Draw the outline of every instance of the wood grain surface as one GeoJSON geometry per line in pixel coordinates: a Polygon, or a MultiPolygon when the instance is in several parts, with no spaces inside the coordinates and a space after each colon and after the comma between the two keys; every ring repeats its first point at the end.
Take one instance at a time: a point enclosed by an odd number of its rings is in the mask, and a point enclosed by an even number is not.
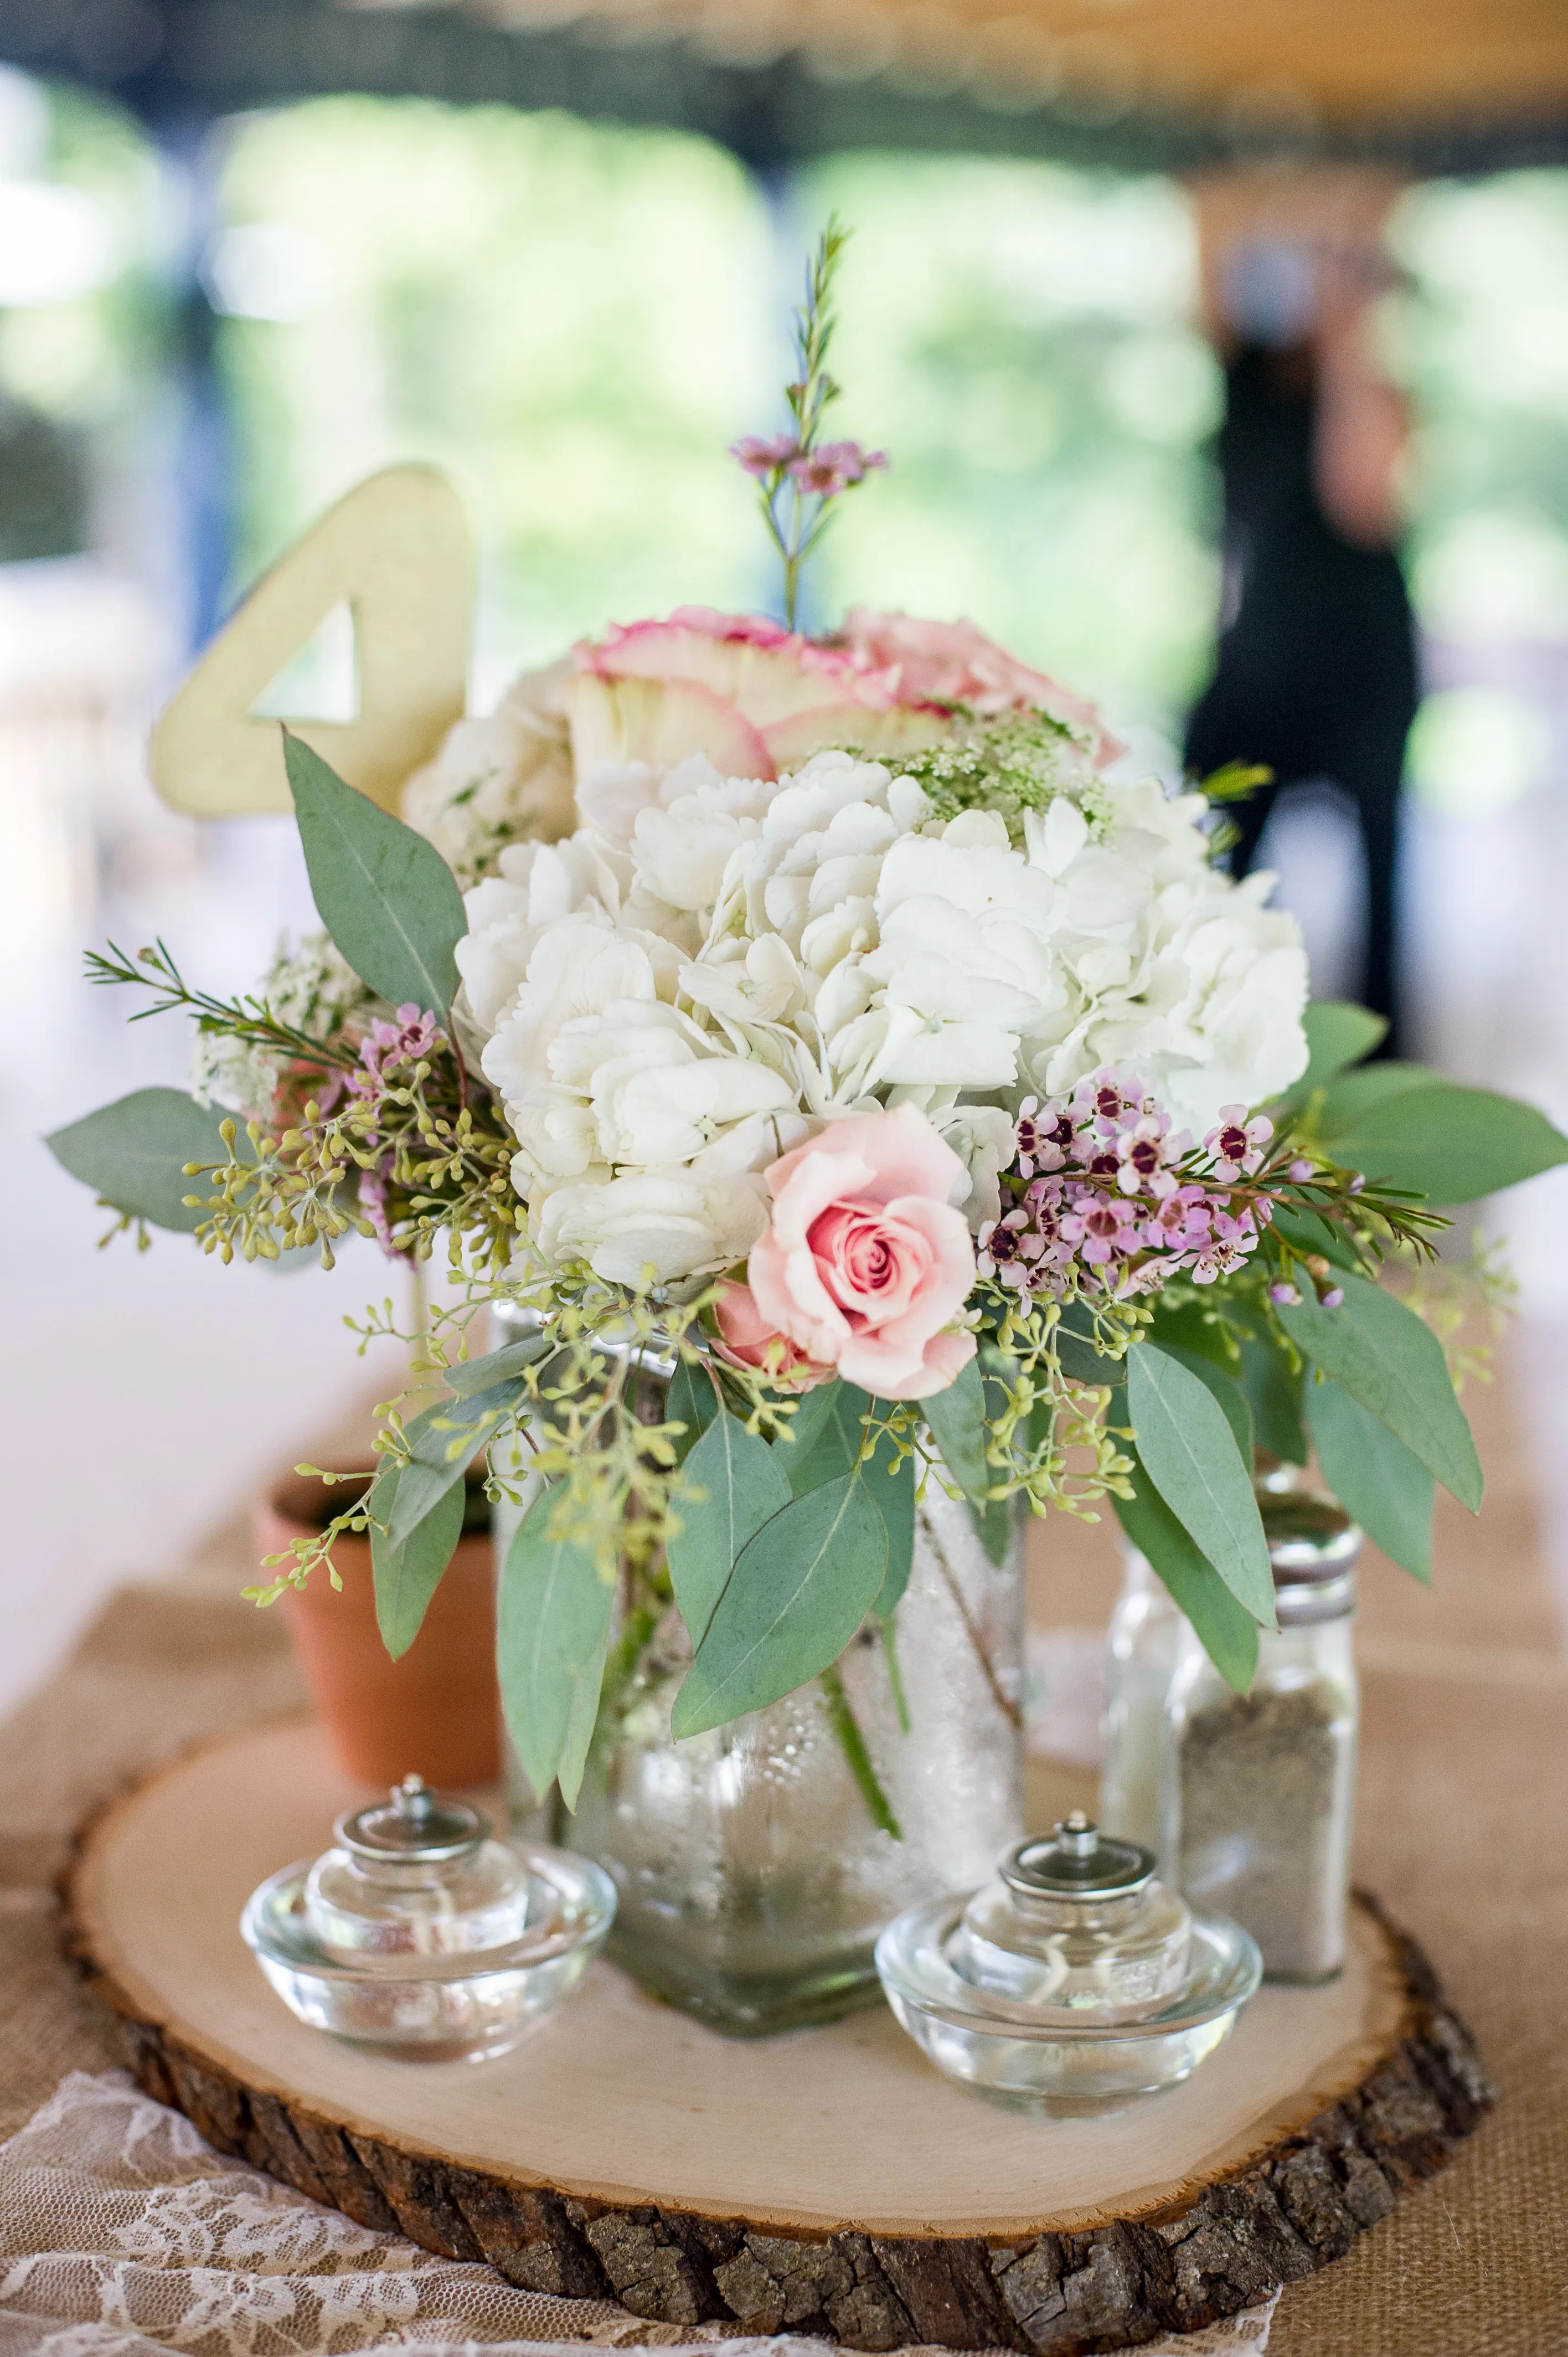
{"type": "Polygon", "coordinates": [[[1096,2120],[1039,2121],[993,2108],[941,2080],[882,2009],[771,2040],[733,2042],[649,1998],[605,1963],[510,2055],[483,2065],[398,2063],[341,2045],[298,2024],[262,1980],[237,1932],[242,1900],[263,1877],[324,1846],[334,1814],[365,1796],[334,1771],[313,1727],[294,1723],[253,1730],[186,1757],[114,1803],[84,1831],[68,1884],[70,1940],[88,1982],[117,2018],[127,2057],[148,2091],[188,2112],[209,2140],[360,2219],[454,2257],[490,2260],[515,2282],[550,2292],[615,2297],[636,2314],[673,2325],[736,2319],[754,2330],[802,2330],[870,2351],[922,2342],[1069,2352],[1120,2347],[1213,2320],[1341,2255],[1412,2180],[1434,2171],[1492,2098],[1470,2042],[1414,1946],[1362,1901],[1346,1973],[1326,1989],[1263,1989],[1230,2040],[1182,2087],[1096,2120]]]}

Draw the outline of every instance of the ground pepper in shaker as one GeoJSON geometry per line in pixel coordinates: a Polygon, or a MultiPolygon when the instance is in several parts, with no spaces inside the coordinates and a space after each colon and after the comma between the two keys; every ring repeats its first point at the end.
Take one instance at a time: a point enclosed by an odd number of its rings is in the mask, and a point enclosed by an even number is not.
{"type": "Polygon", "coordinates": [[[1356,1562],[1363,1534],[1330,1499],[1296,1490],[1259,1499],[1274,1575],[1278,1631],[1262,1631],[1256,1674],[1250,1694],[1239,1695],[1220,1678],[1190,1630],[1186,1630],[1168,1701],[1170,1779],[1163,1856],[1178,1861],[1176,1878],[1195,1907],[1227,1913],[1252,1934],[1270,1979],[1310,1983],[1332,1978],[1343,1964],[1359,1699],[1351,1649],[1356,1562]]]}

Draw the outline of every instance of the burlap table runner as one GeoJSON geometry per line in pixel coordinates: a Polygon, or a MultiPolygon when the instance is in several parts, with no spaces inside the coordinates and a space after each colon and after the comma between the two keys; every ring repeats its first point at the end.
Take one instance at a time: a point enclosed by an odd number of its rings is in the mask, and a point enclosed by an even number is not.
{"type": "MultiPolygon", "coordinates": [[[[1375,1559],[1366,1575],[1360,1645],[1366,1714],[1357,1870],[1425,1945],[1501,2091],[1501,2104],[1445,2172],[1417,2190],[1336,2266],[1285,2291],[1270,2341],[1271,2357],[1559,2357],[1568,2345],[1568,1664],[1541,1556],[1529,1478],[1504,1382],[1469,1400],[1488,1474],[1488,1501],[1478,1524],[1453,1508],[1439,1527],[1437,1593],[1428,1596],[1375,1559]]],[[[0,1729],[0,2134],[20,2127],[70,2069],[101,2072],[116,2059],[59,1953],[53,1885],[77,1823],[122,1781],[188,1744],[295,1704],[300,1693],[282,1623],[236,1600],[252,1560],[238,1526],[173,1578],[124,1589],[110,1600],[66,1666],[0,1729]]],[[[1045,1536],[1033,1601],[1042,1618],[1083,1623],[1108,1608],[1113,1577],[1111,1536],[1054,1523],[1045,1536]]]]}

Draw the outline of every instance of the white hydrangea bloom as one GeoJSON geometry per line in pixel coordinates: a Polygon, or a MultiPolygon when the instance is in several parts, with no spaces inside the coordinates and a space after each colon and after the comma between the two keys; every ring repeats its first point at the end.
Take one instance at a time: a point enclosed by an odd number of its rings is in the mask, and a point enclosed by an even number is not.
{"type": "Polygon", "coordinates": [[[401,813],[406,823],[434,844],[466,886],[492,872],[504,846],[525,840],[551,842],[571,833],[577,823],[565,688],[572,668],[568,659],[521,676],[491,715],[462,719],[449,731],[435,759],[409,778],[403,789],[401,813]]]}
{"type": "Polygon", "coordinates": [[[583,1255],[601,1275],[633,1283],[650,1265],[669,1283],[733,1265],[766,1223],[764,1168],[821,1120],[875,1103],[913,1102],[930,1115],[968,1171],[967,1217],[993,1218],[1019,1097],[1059,1092],[1103,1063],[1144,1074],[1181,1123],[1202,1129],[1225,1102],[1255,1103],[1288,1085],[1305,1066],[1305,961],[1294,921],[1263,907],[1271,878],[1235,886],[1210,867],[1200,798],[1170,801],[1156,782],[1094,784],[1093,824],[1069,792],[1027,817],[1021,849],[994,813],[935,820],[920,786],[881,764],[828,751],[775,784],[722,776],[701,756],[660,775],[634,764],[602,773],[584,798],[597,820],[565,844],[503,852],[499,877],[468,895],[472,936],[459,952],[469,1018],[520,1143],[513,1173],[538,1246],[551,1259],[583,1255]]]}

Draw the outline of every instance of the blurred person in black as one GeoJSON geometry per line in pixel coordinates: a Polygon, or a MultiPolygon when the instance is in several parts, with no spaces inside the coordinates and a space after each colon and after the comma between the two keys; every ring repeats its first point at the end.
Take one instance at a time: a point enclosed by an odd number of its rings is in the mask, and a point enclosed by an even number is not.
{"type": "Polygon", "coordinates": [[[1399,1053],[1396,872],[1399,802],[1406,739],[1419,698],[1414,625],[1394,544],[1398,530],[1397,478],[1408,431],[1402,400],[1380,374],[1369,349],[1367,307],[1391,277],[1375,236],[1285,235],[1273,229],[1231,239],[1209,272],[1211,330],[1226,361],[1226,411],[1217,450],[1224,493],[1225,600],[1216,673],[1188,720],[1187,767],[1200,778],[1236,759],[1267,766],[1274,780],[1230,812],[1239,828],[1231,872],[1246,874],[1279,790],[1294,783],[1328,780],[1353,802],[1359,821],[1368,884],[1362,1001],[1391,1021],[1383,1053],[1399,1053]]]}

